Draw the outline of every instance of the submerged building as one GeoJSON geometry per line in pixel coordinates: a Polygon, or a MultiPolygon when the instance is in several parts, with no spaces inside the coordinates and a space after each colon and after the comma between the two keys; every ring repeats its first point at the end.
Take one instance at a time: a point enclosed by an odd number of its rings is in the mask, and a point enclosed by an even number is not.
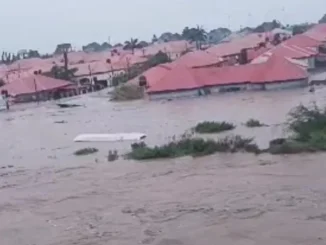
{"type": "Polygon", "coordinates": [[[180,65],[174,67],[170,70],[167,70],[165,76],[156,82],[149,81],[147,92],[150,99],[166,99],[196,96],[201,96],[209,94],[247,90],[273,90],[308,86],[308,74],[305,68],[298,66],[287,59],[280,56],[272,55],[264,62],[257,64],[252,64],[232,66],[216,67],[208,67],[193,69],[180,65]]]}

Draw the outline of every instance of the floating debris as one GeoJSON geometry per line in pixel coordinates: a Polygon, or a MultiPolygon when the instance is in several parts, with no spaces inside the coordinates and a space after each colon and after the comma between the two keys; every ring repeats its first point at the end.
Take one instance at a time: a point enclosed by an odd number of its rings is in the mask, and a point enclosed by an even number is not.
{"type": "Polygon", "coordinates": [[[75,104],[69,104],[59,103],[61,104],[56,104],[61,108],[70,108],[77,107],[81,107],[81,105],[75,104]]]}

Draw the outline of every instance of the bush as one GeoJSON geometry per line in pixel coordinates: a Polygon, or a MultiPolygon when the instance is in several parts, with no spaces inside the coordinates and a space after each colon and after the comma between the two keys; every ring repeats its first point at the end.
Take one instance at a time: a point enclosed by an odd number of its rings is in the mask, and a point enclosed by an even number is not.
{"type": "Polygon", "coordinates": [[[311,108],[300,105],[292,110],[289,114],[289,124],[288,128],[293,137],[286,139],[276,139],[270,142],[269,152],[273,154],[290,154],[307,152],[326,151],[326,111],[319,108],[315,105],[311,108]]]}
{"type": "Polygon", "coordinates": [[[272,154],[295,154],[309,152],[313,152],[317,151],[317,149],[307,143],[295,141],[288,140],[281,144],[271,144],[270,148],[269,148],[268,152],[272,154]]]}
{"type": "Polygon", "coordinates": [[[194,127],[194,131],[198,133],[219,133],[224,131],[233,130],[235,127],[236,126],[231,123],[225,122],[214,122],[207,121],[199,123],[194,127]]]}
{"type": "Polygon", "coordinates": [[[252,143],[253,139],[243,138],[240,136],[229,136],[224,138],[217,141],[211,140],[207,140],[200,138],[185,138],[184,135],[181,139],[173,141],[161,146],[149,147],[144,143],[136,144],[132,144],[132,151],[128,154],[129,158],[137,160],[153,159],[164,158],[172,158],[184,156],[189,155],[195,157],[203,156],[213,154],[217,152],[233,152],[244,151],[254,153],[260,153],[258,146],[252,143]]]}
{"type": "Polygon", "coordinates": [[[122,84],[124,85],[116,86],[111,95],[111,100],[114,101],[124,101],[142,99],[144,96],[144,90],[143,88],[133,84],[122,84]]]}
{"type": "Polygon", "coordinates": [[[248,127],[252,128],[255,127],[262,127],[266,125],[262,124],[259,120],[252,119],[249,119],[246,123],[245,125],[248,127]]]}
{"type": "Polygon", "coordinates": [[[74,155],[78,156],[85,155],[93,154],[99,151],[97,150],[99,149],[93,148],[84,148],[79,150],[78,150],[74,152],[74,155]]]}

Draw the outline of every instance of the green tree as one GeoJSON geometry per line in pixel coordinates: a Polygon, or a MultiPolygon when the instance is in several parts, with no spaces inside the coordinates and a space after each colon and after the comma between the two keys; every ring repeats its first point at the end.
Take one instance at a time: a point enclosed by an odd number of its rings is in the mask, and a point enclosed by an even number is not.
{"type": "Polygon", "coordinates": [[[55,66],[53,66],[50,72],[44,74],[44,75],[58,79],[70,81],[74,76],[74,74],[79,70],[76,68],[66,70],[65,67],[55,66]]]}
{"type": "Polygon", "coordinates": [[[319,21],[320,24],[325,23],[326,23],[326,13],[319,21]]]}
{"type": "Polygon", "coordinates": [[[72,50],[72,45],[69,43],[61,43],[63,44],[58,44],[54,53],[57,54],[63,54],[65,52],[71,52],[72,50]]]}
{"type": "Polygon", "coordinates": [[[86,52],[94,52],[101,51],[101,46],[100,44],[96,42],[94,42],[87,44],[88,45],[82,47],[83,51],[86,52]]]}
{"type": "Polygon", "coordinates": [[[185,27],[182,33],[182,37],[186,40],[191,41],[189,42],[194,42],[196,43],[196,47],[197,49],[201,49],[203,42],[205,42],[207,39],[207,33],[204,28],[197,25],[197,26],[198,27],[194,28],[185,27]]]}
{"type": "Polygon", "coordinates": [[[113,46],[115,48],[119,47],[123,47],[124,46],[120,43],[118,43],[113,46]]]}
{"type": "Polygon", "coordinates": [[[156,35],[154,34],[152,38],[152,43],[154,43],[158,41],[158,39],[156,35]]]}
{"type": "Polygon", "coordinates": [[[36,50],[29,50],[27,55],[29,59],[30,58],[37,58],[41,57],[38,51],[36,50]]]}
{"type": "Polygon", "coordinates": [[[279,21],[275,20],[271,21],[273,22],[264,22],[260,25],[256,27],[253,31],[256,32],[261,33],[271,31],[276,28],[282,28],[283,26],[279,21]]]}
{"type": "Polygon", "coordinates": [[[122,48],[125,50],[131,50],[132,52],[132,54],[134,54],[134,50],[138,47],[138,40],[136,37],[135,39],[131,38],[130,41],[125,41],[125,46],[122,48]]]}
{"type": "Polygon", "coordinates": [[[153,56],[149,58],[147,62],[146,62],[144,66],[145,66],[145,70],[149,68],[157,66],[157,65],[166,63],[171,62],[171,61],[168,55],[165,53],[161,51],[160,51],[153,56]]]}
{"type": "Polygon", "coordinates": [[[305,32],[311,28],[314,24],[308,23],[304,23],[300,24],[294,25],[292,27],[292,34],[295,35],[301,34],[305,32]]]}

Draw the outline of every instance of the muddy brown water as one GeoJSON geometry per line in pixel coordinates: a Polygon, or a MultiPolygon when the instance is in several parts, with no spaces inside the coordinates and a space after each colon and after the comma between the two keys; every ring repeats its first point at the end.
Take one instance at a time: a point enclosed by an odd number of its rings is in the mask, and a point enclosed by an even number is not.
{"type": "Polygon", "coordinates": [[[230,94],[212,97],[161,102],[138,101],[118,104],[109,102],[107,98],[92,96],[75,99],[74,103],[81,103],[86,107],[61,109],[50,103],[35,106],[17,107],[11,112],[0,113],[1,136],[0,141],[0,233],[1,245],[98,245],[111,244],[132,245],[136,244],[187,245],[236,244],[243,245],[264,244],[268,245],[281,244],[326,244],[326,179],[325,154],[308,154],[289,156],[272,156],[267,154],[256,156],[249,154],[221,154],[195,159],[188,157],[173,159],[143,162],[120,160],[110,163],[105,160],[109,149],[118,149],[121,154],[129,150],[129,143],[106,143],[78,144],[71,141],[79,133],[131,132],[145,132],[148,136],[146,142],[151,145],[167,142],[171,137],[179,135],[202,120],[228,120],[238,125],[232,133],[255,137],[255,141],[262,147],[266,147],[270,139],[284,135],[284,124],[287,112],[295,105],[316,103],[325,106],[326,90],[321,88],[313,94],[300,90],[274,92],[230,94]],[[250,118],[258,119],[271,126],[249,130],[241,124],[250,118]],[[74,151],[86,146],[99,148],[98,154],[81,157],[73,156],[74,151]]]}

